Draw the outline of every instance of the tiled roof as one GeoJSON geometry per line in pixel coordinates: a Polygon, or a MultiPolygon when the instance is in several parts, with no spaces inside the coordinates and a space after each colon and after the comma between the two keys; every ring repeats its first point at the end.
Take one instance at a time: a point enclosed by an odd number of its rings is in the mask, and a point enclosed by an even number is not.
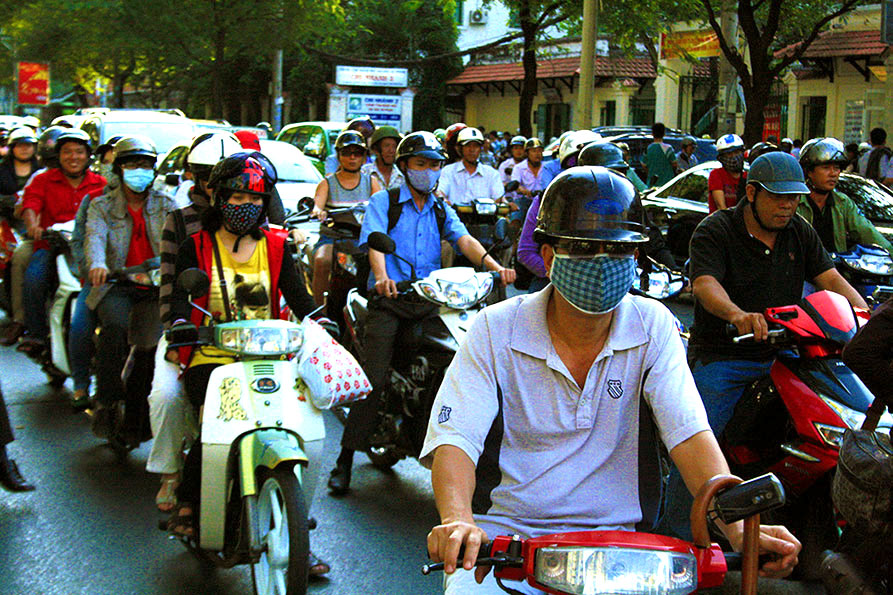
{"type": "MultiPolygon", "coordinates": [[[[887,51],[889,47],[881,40],[880,31],[877,29],[864,31],[831,31],[823,33],[807,48],[802,57],[807,59],[814,58],[849,57],[866,57],[879,56],[887,51]]],[[[800,44],[793,44],[776,52],[775,56],[780,57],[793,51],[800,44]]]]}
{"type": "MultiPolygon", "coordinates": [[[[523,63],[514,63],[470,65],[456,77],[446,83],[450,85],[496,82],[519,81],[524,77],[523,63]]],[[[595,75],[602,78],[619,78],[623,79],[636,78],[656,78],[656,72],[649,58],[625,58],[600,56],[596,58],[595,75]]],[[[565,77],[579,75],[580,57],[570,57],[537,61],[537,79],[565,77]]]]}

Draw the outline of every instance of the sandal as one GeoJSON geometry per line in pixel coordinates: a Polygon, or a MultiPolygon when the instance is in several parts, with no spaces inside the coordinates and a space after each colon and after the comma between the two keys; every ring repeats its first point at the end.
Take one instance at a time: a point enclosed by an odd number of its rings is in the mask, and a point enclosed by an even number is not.
{"type": "Polygon", "coordinates": [[[192,538],[194,534],[194,513],[192,505],[188,503],[180,503],[174,508],[167,525],[167,532],[174,536],[185,538],[192,538]],[[189,513],[182,513],[188,508],[189,513]]]}
{"type": "Polygon", "coordinates": [[[318,557],[311,551],[308,555],[308,561],[309,575],[315,577],[322,576],[330,572],[331,569],[329,564],[325,562],[318,557]]]}
{"type": "Polygon", "coordinates": [[[180,483],[178,477],[166,479],[161,479],[161,486],[156,496],[155,500],[158,510],[162,512],[170,512],[177,506],[177,499],[176,490],[180,483]]]}

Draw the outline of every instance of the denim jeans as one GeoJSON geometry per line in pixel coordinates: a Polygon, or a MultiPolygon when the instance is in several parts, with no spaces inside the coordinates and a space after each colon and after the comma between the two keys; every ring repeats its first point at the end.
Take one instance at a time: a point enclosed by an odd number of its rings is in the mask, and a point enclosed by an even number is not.
{"type": "Polygon", "coordinates": [[[68,341],[69,361],[74,386],[75,390],[83,389],[89,391],[91,380],[91,365],[95,350],[93,338],[97,324],[96,314],[86,305],[86,299],[92,288],[87,282],[82,288],[74,305],[72,315],[68,341]]]}
{"type": "MultiPolygon", "coordinates": [[[[773,360],[722,360],[704,364],[696,361],[692,362],[692,374],[703,402],[711,428],[716,436],[720,435],[733,415],[735,406],[750,383],[768,375],[773,360]]],[[[693,498],[675,465],[671,469],[667,491],[667,501],[664,507],[665,513],[660,523],[660,532],[672,535],[688,540],[692,538],[689,519],[693,498]]]]}
{"type": "Polygon", "coordinates": [[[30,338],[39,341],[46,342],[49,334],[49,328],[46,305],[51,293],[55,275],[51,268],[55,263],[51,252],[46,249],[41,249],[34,252],[26,269],[24,279],[24,294],[28,298],[24,300],[25,324],[30,338]]]}

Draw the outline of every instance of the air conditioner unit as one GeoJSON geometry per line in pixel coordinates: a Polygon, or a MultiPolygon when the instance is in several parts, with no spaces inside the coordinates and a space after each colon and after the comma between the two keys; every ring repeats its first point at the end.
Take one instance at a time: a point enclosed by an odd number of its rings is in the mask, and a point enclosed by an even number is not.
{"type": "Polygon", "coordinates": [[[481,25],[486,24],[487,20],[487,14],[483,10],[479,9],[474,10],[470,11],[469,18],[469,23],[472,25],[481,25]]]}

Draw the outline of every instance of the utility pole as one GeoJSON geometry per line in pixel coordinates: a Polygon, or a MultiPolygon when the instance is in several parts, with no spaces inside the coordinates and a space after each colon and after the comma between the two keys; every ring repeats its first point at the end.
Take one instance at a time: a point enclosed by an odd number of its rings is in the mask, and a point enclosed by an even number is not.
{"type": "Polygon", "coordinates": [[[278,133],[282,126],[282,107],[284,100],[282,96],[282,80],[283,58],[283,49],[277,49],[274,54],[272,73],[272,98],[271,113],[272,125],[274,133],[278,133]]]}
{"type": "MultiPolygon", "coordinates": [[[[735,132],[738,78],[736,70],[722,52],[719,57],[719,82],[717,102],[717,136],[735,132]]],[[[738,45],[738,31],[737,0],[723,0],[721,8],[720,23],[723,37],[730,46],[737,51],[738,45]]]]}
{"type": "Polygon", "coordinates": [[[592,127],[593,117],[594,75],[596,55],[598,6],[599,0],[584,0],[583,9],[582,44],[580,62],[580,69],[579,88],[576,109],[574,119],[574,129],[588,129],[592,127]]]}

